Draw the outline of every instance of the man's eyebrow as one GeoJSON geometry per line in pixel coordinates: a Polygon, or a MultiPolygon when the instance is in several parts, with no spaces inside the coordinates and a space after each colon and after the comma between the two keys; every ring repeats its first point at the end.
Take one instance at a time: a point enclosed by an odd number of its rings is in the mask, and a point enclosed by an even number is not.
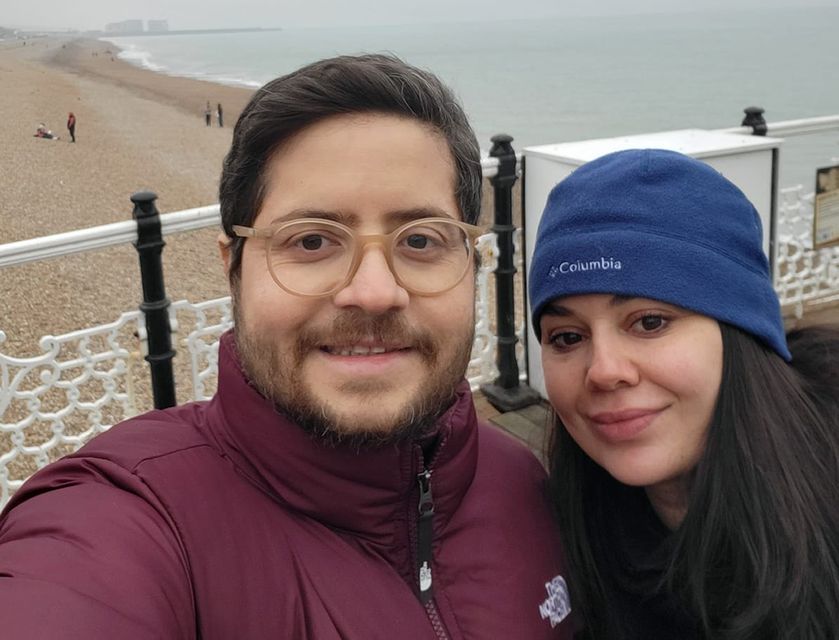
{"type": "Polygon", "coordinates": [[[386,217],[396,223],[405,223],[425,218],[449,218],[459,220],[459,216],[454,218],[448,211],[431,205],[426,207],[419,207],[389,212],[386,217]]]}
{"type": "MultiPolygon", "coordinates": [[[[341,223],[351,227],[358,224],[360,217],[357,213],[307,208],[293,210],[285,214],[277,216],[270,220],[269,226],[300,219],[309,218],[329,220],[341,223]]],[[[459,220],[443,209],[433,206],[424,206],[392,211],[385,214],[384,218],[395,226],[416,220],[432,217],[436,218],[441,217],[459,220]]]]}
{"type": "Polygon", "coordinates": [[[284,214],[276,216],[269,221],[268,225],[271,226],[300,219],[305,219],[309,218],[329,220],[346,224],[351,224],[355,220],[356,216],[344,212],[316,209],[303,208],[296,209],[284,214]]]}
{"type": "MultiPolygon", "coordinates": [[[[573,311],[556,301],[554,301],[547,304],[542,314],[559,317],[565,317],[574,315],[573,311]]],[[[631,296],[616,294],[611,297],[609,301],[609,306],[614,307],[622,305],[634,300],[637,296],[631,296]]]]}

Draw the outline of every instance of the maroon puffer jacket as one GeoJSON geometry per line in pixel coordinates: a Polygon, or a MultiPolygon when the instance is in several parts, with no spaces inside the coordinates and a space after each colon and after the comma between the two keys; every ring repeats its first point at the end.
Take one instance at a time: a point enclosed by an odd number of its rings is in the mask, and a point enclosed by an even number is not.
{"type": "Polygon", "coordinates": [[[478,426],[468,386],[461,387],[455,404],[440,421],[436,448],[427,468],[417,442],[360,452],[321,445],[274,411],[273,406],[250,387],[239,369],[230,334],[221,343],[219,392],[212,401],[153,412],[118,425],[74,454],[42,470],[15,495],[0,520],[0,635],[4,638],[239,639],[365,639],[499,638],[508,639],[570,638],[570,618],[557,535],[543,497],[544,473],[531,453],[491,426],[478,426]]]}

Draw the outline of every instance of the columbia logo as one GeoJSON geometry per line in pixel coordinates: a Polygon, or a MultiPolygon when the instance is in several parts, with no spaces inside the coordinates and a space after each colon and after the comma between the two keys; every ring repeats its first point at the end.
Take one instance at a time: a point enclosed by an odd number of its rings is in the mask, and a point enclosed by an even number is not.
{"type": "Polygon", "coordinates": [[[609,257],[601,257],[593,260],[576,260],[572,262],[566,261],[552,267],[549,271],[549,278],[556,278],[558,274],[563,274],[591,271],[622,270],[622,264],[619,260],[609,257]]]}

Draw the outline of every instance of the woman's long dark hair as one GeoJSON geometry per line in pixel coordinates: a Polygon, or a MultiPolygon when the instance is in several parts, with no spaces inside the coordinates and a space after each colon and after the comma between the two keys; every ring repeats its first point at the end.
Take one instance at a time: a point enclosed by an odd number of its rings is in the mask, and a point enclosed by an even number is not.
{"type": "MultiPolygon", "coordinates": [[[[703,456],[693,474],[687,515],[673,535],[669,563],[661,582],[694,616],[707,637],[814,640],[834,637],[839,608],[839,328],[817,327],[794,331],[786,337],[794,359],[790,365],[749,335],[721,323],[724,357],[722,381],[703,456]]],[[[556,417],[550,456],[551,487],[569,559],[572,601],[586,628],[585,637],[599,640],[623,637],[618,623],[609,613],[610,576],[604,571],[602,531],[608,531],[628,490],[597,465],[576,444],[556,417]]]]}

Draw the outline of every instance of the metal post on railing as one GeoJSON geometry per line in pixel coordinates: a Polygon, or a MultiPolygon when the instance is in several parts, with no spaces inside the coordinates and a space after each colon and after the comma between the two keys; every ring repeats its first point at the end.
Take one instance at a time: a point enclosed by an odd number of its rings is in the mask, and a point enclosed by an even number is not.
{"type": "Polygon", "coordinates": [[[766,136],[768,128],[767,123],[763,116],[764,112],[763,108],[755,106],[751,106],[744,109],[745,116],[740,126],[745,126],[752,127],[753,131],[753,135],[762,136],[766,136]]]}
{"type": "MultiPolygon", "coordinates": [[[[776,228],[778,216],[778,204],[779,166],[779,150],[776,146],[771,149],[772,156],[771,165],[770,190],[769,231],[769,239],[768,256],[771,273],[774,279],[777,260],[776,228]]],[[[766,136],[768,131],[768,125],[764,117],[765,110],[761,107],[751,106],[743,109],[745,116],[742,121],[741,126],[752,128],[752,136],[766,136]]]]}
{"type": "Polygon", "coordinates": [[[516,272],[514,250],[514,234],[517,228],[513,225],[512,208],[512,189],[517,179],[515,154],[512,144],[513,137],[499,133],[491,138],[493,145],[489,153],[491,157],[497,158],[499,162],[497,174],[489,179],[494,189],[494,223],[492,230],[496,234],[499,251],[498,262],[495,272],[496,292],[496,321],[498,378],[492,383],[482,385],[481,390],[489,402],[500,411],[514,411],[539,401],[539,396],[533,389],[520,383],[516,351],[518,340],[515,328],[515,304],[514,279],[516,272]]]}
{"type": "Polygon", "coordinates": [[[137,240],[134,245],[138,252],[140,265],[143,294],[143,301],[140,305],[140,309],[144,314],[148,348],[145,358],[150,367],[154,406],[158,410],[176,405],[175,388],[172,361],[176,353],[172,348],[168,310],[170,303],[165,293],[162,262],[162,251],[165,244],[162,238],[160,215],[155,204],[157,197],[153,192],[139,192],[134,194],[130,198],[134,206],[132,215],[137,225],[137,240]]]}

